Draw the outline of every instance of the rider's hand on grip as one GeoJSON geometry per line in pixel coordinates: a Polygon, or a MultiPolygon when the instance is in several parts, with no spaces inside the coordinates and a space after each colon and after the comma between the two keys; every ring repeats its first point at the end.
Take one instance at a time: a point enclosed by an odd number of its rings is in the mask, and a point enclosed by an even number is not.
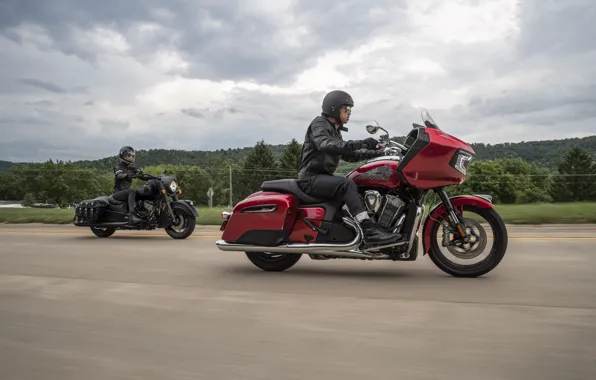
{"type": "Polygon", "coordinates": [[[377,148],[378,142],[377,140],[371,137],[368,138],[363,140],[362,141],[363,145],[366,145],[362,148],[370,149],[368,150],[373,150],[377,148]]]}

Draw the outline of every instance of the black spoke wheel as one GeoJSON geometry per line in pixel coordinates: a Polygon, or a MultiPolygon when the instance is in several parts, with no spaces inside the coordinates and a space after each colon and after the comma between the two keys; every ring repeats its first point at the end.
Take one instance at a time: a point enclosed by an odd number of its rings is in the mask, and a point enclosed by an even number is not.
{"type": "MultiPolygon", "coordinates": [[[[481,217],[491,227],[493,234],[493,243],[487,256],[482,260],[476,263],[467,265],[458,263],[451,260],[442,252],[440,244],[438,240],[438,233],[442,228],[441,223],[435,222],[431,228],[431,246],[429,252],[429,256],[435,265],[444,272],[456,277],[479,277],[488,273],[497,267],[502,260],[506,252],[508,244],[508,233],[505,225],[502,219],[496,211],[492,208],[485,209],[473,206],[464,206],[463,211],[475,214],[481,217]]],[[[473,219],[465,218],[466,222],[466,231],[470,234],[471,240],[467,243],[460,242],[456,245],[446,247],[449,252],[458,259],[471,260],[480,256],[489,244],[489,240],[488,235],[480,223],[473,219]]]]}
{"type": "Polygon", "coordinates": [[[245,252],[246,255],[253,264],[264,271],[276,271],[278,272],[287,270],[296,264],[300,259],[302,255],[300,254],[289,254],[269,252],[245,252]]]}

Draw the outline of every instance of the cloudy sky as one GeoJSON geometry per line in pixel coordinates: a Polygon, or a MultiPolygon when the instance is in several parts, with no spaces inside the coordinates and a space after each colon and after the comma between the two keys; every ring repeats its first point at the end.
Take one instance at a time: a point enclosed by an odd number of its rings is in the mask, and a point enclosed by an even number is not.
{"type": "Polygon", "coordinates": [[[285,143],[294,137],[301,142],[310,120],[320,113],[320,103],[326,91],[339,88],[351,92],[356,102],[346,139],[366,138],[364,124],[374,118],[396,136],[408,133],[412,122],[420,122],[420,107],[426,107],[442,129],[470,142],[510,142],[596,135],[596,5],[593,0],[327,0],[0,0],[0,159],[22,161],[48,159],[91,159],[116,154],[121,145],[129,144],[138,149],[161,148],[199,150],[250,146],[262,138],[269,143],[285,143]]]}

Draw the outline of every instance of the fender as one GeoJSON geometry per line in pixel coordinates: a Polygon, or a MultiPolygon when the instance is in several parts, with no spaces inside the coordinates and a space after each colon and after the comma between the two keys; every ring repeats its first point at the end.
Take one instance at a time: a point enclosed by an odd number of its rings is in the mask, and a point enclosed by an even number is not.
{"type": "MultiPolygon", "coordinates": [[[[491,195],[461,195],[450,197],[449,199],[454,208],[462,207],[466,205],[469,205],[481,208],[493,208],[492,199],[491,195]]],[[[429,252],[431,243],[431,228],[436,219],[447,211],[444,203],[441,202],[432,209],[429,212],[424,223],[422,234],[423,236],[423,255],[425,255],[429,252]]]]}
{"type": "Polygon", "coordinates": [[[198,212],[191,201],[189,200],[178,200],[173,202],[172,201],[171,206],[172,208],[177,205],[187,209],[189,211],[196,217],[200,217],[198,212]]]}

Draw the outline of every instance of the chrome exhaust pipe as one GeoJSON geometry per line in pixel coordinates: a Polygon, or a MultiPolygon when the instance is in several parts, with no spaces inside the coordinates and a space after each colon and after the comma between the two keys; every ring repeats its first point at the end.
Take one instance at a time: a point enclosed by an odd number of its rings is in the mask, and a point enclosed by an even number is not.
{"type": "Polygon", "coordinates": [[[336,255],[341,255],[359,257],[371,257],[362,253],[358,253],[357,249],[362,242],[363,237],[363,233],[358,223],[349,218],[343,217],[342,221],[356,231],[356,237],[350,242],[342,244],[316,243],[308,244],[301,243],[293,244],[284,244],[277,246],[258,246],[232,243],[228,243],[223,240],[216,241],[216,246],[223,251],[252,252],[292,253],[303,254],[313,254],[336,255]]]}

